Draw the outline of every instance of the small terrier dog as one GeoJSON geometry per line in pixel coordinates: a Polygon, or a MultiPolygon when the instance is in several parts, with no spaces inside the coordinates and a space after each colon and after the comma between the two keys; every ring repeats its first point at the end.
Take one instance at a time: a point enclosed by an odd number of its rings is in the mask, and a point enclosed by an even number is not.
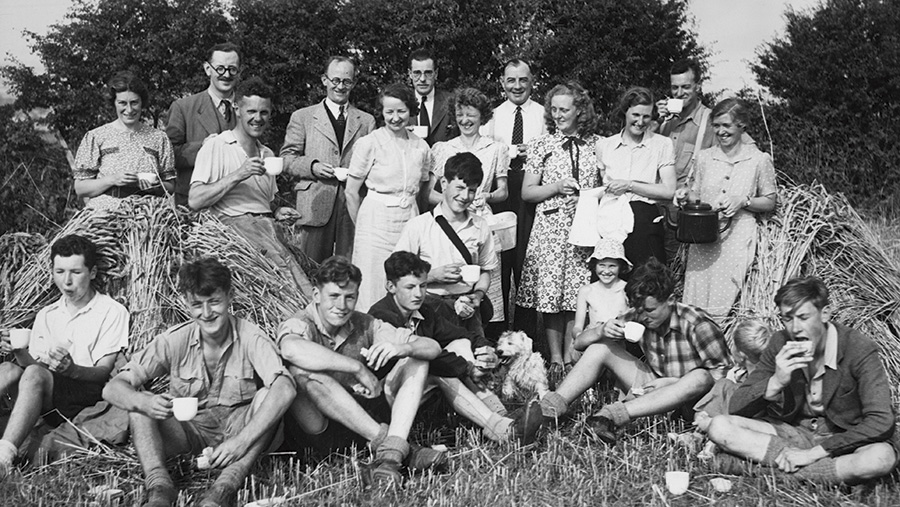
{"type": "Polygon", "coordinates": [[[501,358],[501,373],[505,370],[502,381],[501,392],[506,401],[527,401],[537,394],[538,400],[549,392],[549,387],[546,367],[540,354],[532,350],[533,340],[521,331],[506,331],[499,338],[496,348],[497,353],[501,358]]]}

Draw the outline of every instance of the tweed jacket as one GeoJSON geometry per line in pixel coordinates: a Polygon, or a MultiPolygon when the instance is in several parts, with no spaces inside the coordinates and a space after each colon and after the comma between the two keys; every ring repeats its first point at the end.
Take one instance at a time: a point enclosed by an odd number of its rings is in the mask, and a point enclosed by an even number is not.
{"type": "MultiPolygon", "coordinates": [[[[837,369],[826,367],[823,382],[822,400],[825,411],[825,418],[838,428],[835,434],[822,442],[822,447],[832,456],[847,454],[867,444],[890,440],[894,431],[894,414],[888,380],[879,356],[879,350],[874,341],[855,330],[839,324],[831,324],[836,327],[838,336],[837,369]]],[[[731,414],[793,423],[801,418],[808,388],[807,378],[802,370],[795,370],[788,385],[773,402],[764,398],[768,382],[775,370],[775,357],[786,342],[787,336],[783,330],[772,337],[757,366],[733,395],[729,408],[731,414]]]]}
{"type": "Polygon", "coordinates": [[[323,101],[314,105],[295,111],[292,115],[286,131],[285,142],[281,150],[281,156],[284,157],[285,170],[299,179],[294,188],[296,192],[296,208],[302,216],[296,224],[317,227],[325,225],[331,216],[338,192],[342,190],[337,179],[320,180],[312,174],[312,165],[315,160],[329,165],[348,168],[356,141],[373,131],[375,127],[375,121],[373,116],[360,110],[352,105],[348,105],[346,112],[347,120],[342,150],[338,146],[334,130],[323,101]]]}
{"type": "Polygon", "coordinates": [[[197,154],[205,139],[212,134],[219,134],[224,131],[233,128],[235,124],[234,115],[231,122],[226,122],[214,104],[207,90],[177,100],[170,106],[166,130],[166,134],[172,144],[175,158],[175,167],[177,174],[175,194],[187,196],[189,191],[191,175],[197,154]]]}

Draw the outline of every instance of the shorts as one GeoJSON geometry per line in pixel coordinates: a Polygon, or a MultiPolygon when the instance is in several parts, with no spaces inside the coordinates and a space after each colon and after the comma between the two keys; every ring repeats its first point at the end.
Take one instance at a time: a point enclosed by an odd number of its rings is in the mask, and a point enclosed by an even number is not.
{"type": "Polygon", "coordinates": [[[53,378],[53,384],[52,403],[53,409],[42,415],[46,423],[51,427],[56,427],[63,423],[66,419],[71,420],[83,409],[94,405],[102,399],[102,393],[105,383],[96,383],[77,380],[52,372],[53,378]]]}
{"type": "MultiPolygon", "coordinates": [[[[814,418],[803,418],[793,424],[778,420],[766,419],[774,428],[778,436],[786,441],[789,446],[801,449],[808,449],[816,446],[842,430],[823,417],[816,417],[814,418]]],[[[896,457],[900,460],[900,432],[895,430],[893,436],[885,442],[892,446],[896,457]]]]}
{"type": "MultiPolygon", "coordinates": [[[[363,449],[367,444],[367,440],[334,420],[328,419],[328,424],[325,430],[318,434],[312,435],[305,433],[289,411],[285,415],[283,420],[284,428],[284,444],[280,450],[293,451],[309,450],[316,458],[322,458],[333,452],[348,449],[355,445],[357,449],[363,449]]],[[[374,399],[363,398],[358,396],[354,397],[361,407],[379,423],[387,423],[390,419],[390,408],[384,394],[374,399]]]]}
{"type": "Polygon", "coordinates": [[[208,447],[215,447],[224,441],[239,434],[248,424],[253,415],[252,402],[234,407],[217,406],[199,411],[194,419],[190,421],[180,421],[181,426],[188,440],[192,453],[196,454],[208,447]]]}

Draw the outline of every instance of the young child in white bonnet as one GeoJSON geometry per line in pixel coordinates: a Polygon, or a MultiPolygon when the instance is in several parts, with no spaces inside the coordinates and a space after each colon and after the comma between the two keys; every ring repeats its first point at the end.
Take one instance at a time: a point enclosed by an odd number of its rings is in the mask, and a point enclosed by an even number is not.
{"type": "Polygon", "coordinates": [[[617,318],[628,310],[627,298],[624,290],[626,283],[621,276],[631,270],[633,266],[624,255],[624,248],[622,243],[611,239],[601,239],[597,244],[588,262],[590,271],[598,280],[580,287],[576,302],[576,313],[573,330],[573,337],[580,335],[585,329],[601,325],[611,319],[617,318]]]}

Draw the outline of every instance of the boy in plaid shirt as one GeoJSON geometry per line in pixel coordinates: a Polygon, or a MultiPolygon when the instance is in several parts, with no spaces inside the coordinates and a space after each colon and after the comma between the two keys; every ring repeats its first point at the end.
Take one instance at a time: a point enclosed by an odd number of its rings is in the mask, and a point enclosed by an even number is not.
{"type": "Polygon", "coordinates": [[[669,412],[683,406],[689,407],[707,392],[730,363],[726,342],[722,331],[709,315],[699,308],[676,302],[673,294],[674,281],[668,268],[656,260],[652,259],[635,270],[625,288],[630,303],[635,312],[634,320],[646,326],[640,342],[645,357],[639,359],[627,351],[623,342],[625,321],[612,319],[581,334],[575,342],[575,348],[585,353],[556,391],[546,394],[541,403],[545,417],[558,417],[566,413],[569,404],[596,383],[606,369],[611,371],[620,389],[628,395],[623,400],[603,407],[589,418],[587,424],[594,437],[609,444],[616,442],[616,430],[634,418],[669,412]]]}

